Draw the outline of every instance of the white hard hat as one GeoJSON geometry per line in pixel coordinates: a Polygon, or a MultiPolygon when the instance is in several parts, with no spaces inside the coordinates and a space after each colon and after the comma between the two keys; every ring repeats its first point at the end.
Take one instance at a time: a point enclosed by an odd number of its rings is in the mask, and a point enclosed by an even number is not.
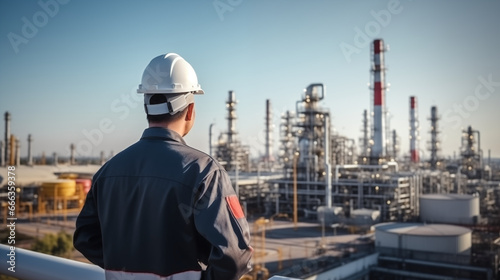
{"type": "Polygon", "coordinates": [[[192,94],[203,94],[204,92],[198,82],[197,76],[192,66],[178,54],[172,53],[158,56],[151,60],[143,73],[142,81],[137,90],[138,93],[144,93],[145,106],[146,112],[151,115],[158,115],[167,113],[174,114],[179,111],[182,111],[186,106],[194,101],[192,94]],[[152,105],[148,102],[153,94],[163,94],[167,99],[167,103],[157,104],[152,105]]]}

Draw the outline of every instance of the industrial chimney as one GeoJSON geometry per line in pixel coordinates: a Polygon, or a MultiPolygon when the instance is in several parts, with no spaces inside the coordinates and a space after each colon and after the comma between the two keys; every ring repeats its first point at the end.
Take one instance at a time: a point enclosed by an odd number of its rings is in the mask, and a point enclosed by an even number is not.
{"type": "Polygon", "coordinates": [[[360,139],[361,156],[360,161],[364,164],[365,164],[367,159],[370,155],[371,154],[370,149],[370,131],[369,126],[370,128],[369,122],[368,111],[364,109],[363,114],[362,126],[361,133],[362,131],[362,136],[360,139]]]}
{"type": "Polygon", "coordinates": [[[4,116],[5,124],[5,139],[4,144],[5,142],[4,153],[4,159],[6,164],[9,164],[11,160],[10,157],[10,145],[11,147],[10,140],[11,135],[10,132],[10,124],[11,116],[9,112],[5,112],[4,116]]]}
{"type": "Polygon", "coordinates": [[[373,145],[371,149],[371,162],[377,164],[381,159],[383,160],[386,156],[386,113],[385,92],[386,88],[385,81],[385,72],[384,51],[385,53],[384,42],[382,39],[377,39],[373,41],[372,48],[372,66],[371,70],[372,74],[373,104],[373,145]]]}
{"type": "Polygon", "coordinates": [[[411,96],[410,99],[410,146],[411,162],[414,163],[419,163],[419,138],[418,131],[419,123],[418,125],[417,104],[417,99],[415,96],[411,96]]]}
{"type": "Polygon", "coordinates": [[[19,139],[16,139],[15,142],[15,165],[18,166],[20,165],[20,153],[21,145],[19,139]]]}
{"type": "Polygon", "coordinates": [[[5,149],[5,143],[2,141],[0,141],[0,166],[5,166],[5,155],[4,157],[5,149]]]}
{"type": "Polygon", "coordinates": [[[227,118],[228,122],[227,143],[230,144],[236,141],[236,118],[237,120],[236,111],[236,106],[237,102],[235,96],[235,92],[233,91],[229,91],[228,98],[226,104],[228,112],[228,116],[227,118]]]}
{"type": "Polygon", "coordinates": [[[266,108],[265,129],[265,157],[264,161],[266,162],[267,168],[270,168],[270,162],[274,161],[272,154],[272,110],[271,103],[269,99],[267,99],[266,102],[266,108]]]}
{"type": "Polygon", "coordinates": [[[70,145],[70,165],[74,165],[75,163],[75,146],[72,142],[70,145]]]}
{"type": "Polygon", "coordinates": [[[32,143],[33,139],[31,134],[29,134],[27,139],[28,143],[28,154],[27,165],[31,166],[33,165],[32,148],[32,143]]]}

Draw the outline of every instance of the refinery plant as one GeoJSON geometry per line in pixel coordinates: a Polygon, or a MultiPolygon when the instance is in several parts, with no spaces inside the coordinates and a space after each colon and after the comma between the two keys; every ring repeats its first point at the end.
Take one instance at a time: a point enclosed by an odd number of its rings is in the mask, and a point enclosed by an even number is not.
{"type": "MultiPolygon", "coordinates": [[[[225,106],[227,111],[227,130],[216,137],[209,128],[209,154],[220,162],[229,173],[253,230],[254,270],[244,279],[268,279],[274,275],[284,277],[278,279],[499,279],[500,245],[500,165],[488,156],[485,160],[479,132],[472,124],[462,131],[458,158],[451,159],[442,155],[438,107],[418,108],[418,96],[408,96],[409,131],[392,131],[388,123],[386,71],[385,63],[386,47],[384,40],[374,39],[371,46],[370,71],[371,107],[360,113],[360,138],[354,139],[338,134],[332,126],[333,112],[322,104],[328,97],[327,86],[321,83],[307,85],[302,95],[296,97],[295,110],[282,113],[280,124],[273,124],[271,99],[263,104],[265,130],[264,155],[256,159],[251,158],[250,148],[238,134],[237,91],[229,91],[225,106]],[[293,263],[299,259],[282,241],[291,237],[296,246],[309,243],[311,237],[318,237],[315,244],[303,245],[308,250],[300,260],[301,266],[293,263]],[[430,132],[420,132],[419,123],[424,121],[418,114],[429,111],[430,132]],[[399,141],[409,141],[409,151],[401,151],[399,141]],[[300,226],[308,225],[309,235],[301,236],[300,226]],[[279,128],[279,139],[273,139],[274,127],[279,128]],[[428,150],[428,159],[422,159],[420,150],[428,150]],[[340,236],[353,238],[349,241],[339,241],[340,236]],[[430,139],[425,143],[420,143],[421,138],[430,139]],[[280,150],[274,154],[274,146],[280,150]]],[[[71,220],[80,208],[91,185],[92,174],[107,160],[103,151],[98,159],[75,159],[74,145],[69,143],[71,154],[67,159],[56,155],[34,158],[30,149],[35,137],[27,137],[27,158],[20,158],[21,141],[10,133],[11,113],[5,112],[5,137],[1,144],[1,177],[5,174],[6,166],[17,166],[23,181],[18,182],[19,215],[28,223],[40,223],[51,217],[59,216],[71,220]]],[[[1,183],[6,193],[6,182],[4,177],[1,183]]],[[[5,195],[2,210],[6,212],[5,195]]]]}

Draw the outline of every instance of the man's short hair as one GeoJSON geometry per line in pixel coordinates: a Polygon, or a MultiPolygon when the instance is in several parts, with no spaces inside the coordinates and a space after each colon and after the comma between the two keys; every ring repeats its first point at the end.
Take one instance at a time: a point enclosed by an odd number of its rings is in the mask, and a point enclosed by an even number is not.
{"type": "MultiPolygon", "coordinates": [[[[183,117],[188,107],[187,106],[184,110],[180,111],[173,115],[169,114],[169,113],[158,115],[151,115],[147,114],[147,118],[148,122],[158,123],[159,122],[172,122],[177,120],[183,117]]],[[[150,103],[151,105],[158,104],[167,103],[167,99],[165,95],[163,94],[153,94],[150,99],[150,103]]]]}

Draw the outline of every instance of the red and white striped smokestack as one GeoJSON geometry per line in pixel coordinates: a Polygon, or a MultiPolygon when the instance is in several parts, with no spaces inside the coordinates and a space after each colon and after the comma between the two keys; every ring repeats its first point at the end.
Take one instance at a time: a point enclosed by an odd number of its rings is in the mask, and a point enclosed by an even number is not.
{"type": "Polygon", "coordinates": [[[385,133],[386,129],[386,116],[385,93],[386,88],[385,83],[385,72],[384,53],[385,51],[383,39],[377,39],[373,41],[372,50],[372,54],[373,60],[372,64],[373,98],[374,102],[373,107],[373,146],[371,150],[371,158],[382,158],[386,156],[386,137],[385,133]]]}
{"type": "Polygon", "coordinates": [[[418,130],[418,126],[417,103],[417,99],[415,96],[411,96],[410,99],[410,146],[411,162],[414,163],[418,163],[419,161],[419,153],[418,130]]]}

